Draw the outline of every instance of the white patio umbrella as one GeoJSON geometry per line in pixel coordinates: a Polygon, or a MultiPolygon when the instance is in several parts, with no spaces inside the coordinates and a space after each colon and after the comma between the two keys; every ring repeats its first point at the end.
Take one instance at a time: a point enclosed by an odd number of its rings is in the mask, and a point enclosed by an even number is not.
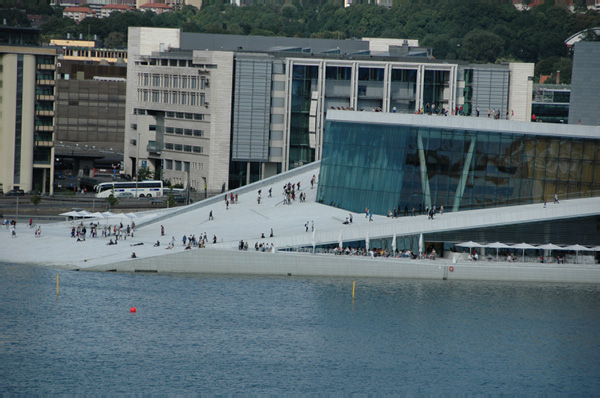
{"type": "Polygon", "coordinates": [[[85,218],[92,217],[92,213],[91,213],[87,211],[83,210],[76,213],[80,214],[78,215],[81,217],[85,218]]]}
{"type": "Polygon", "coordinates": [[[90,215],[94,218],[102,219],[105,217],[101,214],[103,213],[97,212],[95,212],[90,215]]]}
{"type": "Polygon", "coordinates": [[[549,254],[551,257],[552,250],[566,250],[563,247],[550,243],[544,245],[538,246],[538,248],[546,250],[549,250],[549,254]]]}
{"type": "Polygon", "coordinates": [[[367,231],[365,243],[367,252],[369,251],[369,242],[370,244],[369,238],[369,234],[367,231]]]}
{"type": "Polygon", "coordinates": [[[584,246],[577,244],[573,245],[564,247],[565,250],[572,250],[576,252],[576,261],[577,263],[578,256],[578,252],[583,251],[589,251],[590,249],[584,246]]]}
{"type": "Polygon", "coordinates": [[[113,213],[109,211],[106,211],[102,213],[103,217],[107,220],[107,226],[108,224],[110,219],[116,217],[116,214],[113,213]]]}
{"type": "Polygon", "coordinates": [[[424,249],[424,241],[423,234],[420,234],[419,241],[419,254],[423,253],[424,249]]]}
{"type": "Polygon", "coordinates": [[[343,230],[340,230],[338,238],[338,244],[340,248],[343,248],[342,231],[343,230]]]}
{"type": "Polygon", "coordinates": [[[524,260],[524,253],[526,249],[535,249],[538,247],[525,243],[520,243],[522,244],[518,244],[511,246],[511,248],[520,249],[524,250],[523,251],[523,262],[524,260]]]}
{"type": "Polygon", "coordinates": [[[392,251],[394,256],[395,256],[396,248],[396,234],[393,235],[392,244],[392,251]]]}
{"type": "Polygon", "coordinates": [[[136,214],[132,212],[128,213],[126,213],[126,216],[131,219],[138,218],[136,214]]]}
{"type": "Polygon", "coordinates": [[[469,242],[465,242],[456,244],[456,246],[464,247],[468,247],[469,249],[469,254],[472,254],[472,248],[481,248],[485,246],[473,241],[467,241],[469,242]]]}
{"type": "Polygon", "coordinates": [[[596,252],[599,251],[600,251],[600,246],[596,246],[589,249],[590,250],[594,251],[594,261],[595,263],[596,252]]]}
{"type": "Polygon", "coordinates": [[[496,260],[497,258],[498,260],[498,255],[500,247],[501,248],[508,248],[512,247],[508,245],[500,242],[496,242],[492,243],[484,245],[487,248],[496,248],[497,252],[496,260]]]}
{"type": "Polygon", "coordinates": [[[66,212],[59,214],[59,215],[67,217],[71,217],[75,218],[76,217],[80,217],[79,213],[76,211],[68,211],[70,212],[66,212]]]}

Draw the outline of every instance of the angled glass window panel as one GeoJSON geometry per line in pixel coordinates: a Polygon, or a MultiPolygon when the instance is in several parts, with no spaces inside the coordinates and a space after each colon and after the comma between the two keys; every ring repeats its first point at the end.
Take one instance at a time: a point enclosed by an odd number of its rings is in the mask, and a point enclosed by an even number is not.
{"type": "Polygon", "coordinates": [[[583,161],[582,165],[582,169],[581,178],[582,183],[591,183],[593,180],[593,163],[590,161],[583,161]]]}
{"type": "Polygon", "coordinates": [[[570,159],[582,159],[583,157],[583,140],[573,138],[572,141],[571,155],[570,159]]]}
{"type": "Polygon", "coordinates": [[[541,137],[539,136],[535,138],[537,138],[536,147],[536,154],[535,156],[539,158],[545,158],[547,155],[547,151],[549,144],[549,139],[545,137],[541,137]]]}
{"type": "Polygon", "coordinates": [[[569,178],[570,165],[570,161],[567,159],[559,159],[558,162],[558,171],[557,180],[566,182],[569,178]]]}
{"type": "Polygon", "coordinates": [[[557,158],[559,153],[559,139],[553,138],[545,138],[543,143],[538,142],[538,147],[537,152],[538,156],[546,156],[552,158],[557,158]]]}
{"type": "Polygon", "coordinates": [[[488,176],[497,176],[499,171],[500,156],[498,154],[494,153],[490,153],[487,158],[487,165],[486,169],[488,176]]]}
{"type": "Polygon", "coordinates": [[[532,179],[534,175],[534,168],[535,158],[526,156],[522,158],[522,178],[525,179],[532,179]]]}
{"type": "Polygon", "coordinates": [[[559,156],[562,159],[570,159],[571,157],[572,142],[571,139],[567,139],[563,138],[560,142],[560,146],[559,151],[560,151],[559,156]]]}
{"type": "Polygon", "coordinates": [[[594,157],[597,143],[591,140],[587,141],[587,139],[585,143],[583,146],[583,159],[586,160],[594,160],[594,157]]]}
{"type": "Polygon", "coordinates": [[[473,168],[475,172],[482,172],[487,170],[487,167],[488,157],[485,153],[478,152],[478,153],[474,155],[472,160],[473,168]]]}
{"type": "Polygon", "coordinates": [[[567,185],[567,198],[570,199],[576,199],[581,197],[581,193],[580,184],[579,182],[569,182],[567,185]]]}
{"type": "Polygon", "coordinates": [[[581,177],[581,167],[582,165],[581,160],[577,159],[571,159],[570,165],[569,176],[569,180],[572,184],[573,183],[577,181],[580,181],[581,177]]]}
{"type": "Polygon", "coordinates": [[[537,180],[543,180],[545,176],[546,164],[546,159],[543,157],[536,157],[534,160],[534,179],[537,180]]]}
{"type": "Polygon", "coordinates": [[[531,137],[524,137],[523,139],[523,143],[524,147],[523,148],[523,152],[524,156],[528,157],[532,157],[535,156],[535,151],[536,143],[535,138],[531,137]]]}
{"type": "Polygon", "coordinates": [[[552,201],[553,197],[556,192],[556,181],[545,181],[544,184],[544,192],[541,198],[540,197],[540,201],[552,201]]]}
{"type": "Polygon", "coordinates": [[[557,178],[558,166],[558,159],[554,158],[548,158],[546,159],[545,168],[545,178],[551,180],[556,180],[557,178]]]}

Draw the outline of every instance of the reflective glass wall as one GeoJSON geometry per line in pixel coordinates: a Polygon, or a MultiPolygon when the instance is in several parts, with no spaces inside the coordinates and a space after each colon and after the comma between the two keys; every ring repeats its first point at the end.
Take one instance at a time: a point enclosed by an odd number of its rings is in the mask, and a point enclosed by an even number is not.
{"type": "Polygon", "coordinates": [[[291,103],[290,128],[289,161],[288,168],[292,169],[315,160],[314,147],[310,146],[309,132],[308,132],[311,101],[311,96],[313,91],[317,91],[318,75],[318,66],[294,65],[293,70],[292,90],[291,103]]]}
{"type": "Polygon", "coordinates": [[[600,140],[527,135],[514,133],[435,128],[423,126],[389,125],[328,121],[325,130],[317,199],[320,203],[359,212],[368,207],[376,214],[386,214],[395,208],[400,214],[423,211],[428,207],[444,205],[445,211],[537,203],[552,201],[556,193],[562,199],[600,196],[600,140]]]}

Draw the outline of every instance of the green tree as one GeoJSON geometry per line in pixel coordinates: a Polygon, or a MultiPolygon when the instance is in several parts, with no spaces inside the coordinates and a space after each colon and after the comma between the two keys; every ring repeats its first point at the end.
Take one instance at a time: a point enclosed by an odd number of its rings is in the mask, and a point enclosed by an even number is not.
{"type": "Polygon", "coordinates": [[[165,202],[168,208],[174,207],[176,204],[176,202],[174,198],[173,194],[169,194],[166,199],[165,202]]]}
{"type": "Polygon", "coordinates": [[[42,198],[40,195],[36,194],[30,197],[30,199],[31,203],[33,204],[35,208],[35,212],[37,213],[37,209],[42,200],[42,198]]]}
{"type": "Polygon", "coordinates": [[[113,208],[119,203],[118,198],[111,194],[106,200],[107,200],[108,204],[108,210],[112,209],[113,208]]]}
{"type": "Polygon", "coordinates": [[[498,57],[502,55],[504,43],[503,39],[497,35],[493,33],[481,30],[475,30],[468,33],[463,40],[459,54],[462,59],[468,60],[471,62],[494,63],[498,57]]]}
{"type": "Polygon", "coordinates": [[[109,48],[126,48],[127,46],[127,35],[121,32],[110,32],[104,41],[104,47],[109,48]]]}
{"type": "Polygon", "coordinates": [[[9,9],[0,8],[0,14],[2,15],[2,19],[7,21],[5,22],[10,26],[29,27],[30,23],[25,13],[17,9],[13,9],[9,8],[9,9]]]}
{"type": "Polygon", "coordinates": [[[140,167],[137,172],[137,179],[138,181],[151,180],[153,177],[154,173],[147,167],[140,167]]]}

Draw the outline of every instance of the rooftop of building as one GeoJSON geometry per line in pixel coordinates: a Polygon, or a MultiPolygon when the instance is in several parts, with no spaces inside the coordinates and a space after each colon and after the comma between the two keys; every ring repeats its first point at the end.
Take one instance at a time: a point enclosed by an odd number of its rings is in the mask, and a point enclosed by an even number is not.
{"type": "Polygon", "coordinates": [[[375,112],[357,112],[338,110],[327,110],[327,120],[333,120],[341,122],[379,124],[424,126],[445,129],[453,129],[507,133],[512,133],[528,135],[540,135],[581,138],[600,140],[600,131],[598,127],[581,125],[534,123],[509,120],[498,120],[486,117],[438,116],[375,112]]]}
{"type": "Polygon", "coordinates": [[[95,11],[88,7],[76,6],[72,6],[74,7],[68,7],[63,10],[64,13],[72,12],[81,13],[94,13],[95,15],[95,11]]]}
{"type": "Polygon", "coordinates": [[[102,7],[102,9],[112,9],[131,10],[135,10],[135,7],[129,5],[123,4],[107,4],[102,7]]]}
{"type": "Polygon", "coordinates": [[[139,8],[147,8],[166,9],[172,9],[173,7],[169,5],[162,3],[145,3],[147,4],[140,5],[139,8]]]}
{"type": "MultiPolygon", "coordinates": [[[[417,236],[431,233],[545,220],[550,221],[573,217],[596,216],[600,213],[600,198],[561,200],[560,204],[543,207],[541,203],[512,207],[509,213],[504,207],[445,213],[432,221],[425,215],[393,218],[375,214],[371,223],[362,213],[352,213],[353,224],[343,224],[350,212],[315,202],[318,183],[313,189],[310,182],[313,175],[319,176],[319,163],[314,163],[252,184],[227,193],[239,196],[237,202],[226,206],[224,194],[184,207],[141,212],[132,215],[119,214],[93,219],[88,218],[42,225],[43,236],[35,239],[34,230],[20,224],[17,228],[17,239],[11,239],[9,229],[0,229],[0,239],[11,244],[0,244],[0,260],[15,263],[28,263],[82,269],[127,261],[132,251],[136,251],[138,259],[162,257],[167,264],[169,257],[184,252],[182,236],[206,234],[210,241],[206,249],[193,249],[216,251],[226,256],[228,252],[237,252],[240,239],[254,247],[255,242],[273,244],[277,249],[332,245],[342,242],[352,242],[388,238],[395,234],[399,236],[417,236]],[[133,220],[136,225],[135,236],[119,241],[119,245],[107,246],[108,238],[99,237],[78,241],[69,237],[72,227],[82,222],[88,227],[91,221],[99,224],[99,234],[104,226],[123,224],[129,226],[133,220]],[[301,203],[298,197],[289,206],[283,203],[283,186],[288,183],[301,185],[295,192],[306,194],[306,201],[301,203]],[[173,238],[176,246],[171,250],[164,250],[173,238]],[[161,242],[161,247],[153,247],[157,240],[161,242]],[[213,236],[217,237],[217,244],[212,244],[213,236]],[[256,200],[261,189],[261,202],[256,200]],[[161,225],[166,231],[161,237],[161,225]],[[211,212],[215,220],[208,220],[211,212]],[[273,192],[269,198],[269,188],[273,192]],[[270,237],[271,228],[274,236],[270,237]]],[[[95,199],[96,210],[105,210],[102,199],[95,199]]],[[[577,242],[551,242],[558,245],[577,242]]],[[[526,242],[533,244],[545,244],[550,242],[526,242]]]]}

